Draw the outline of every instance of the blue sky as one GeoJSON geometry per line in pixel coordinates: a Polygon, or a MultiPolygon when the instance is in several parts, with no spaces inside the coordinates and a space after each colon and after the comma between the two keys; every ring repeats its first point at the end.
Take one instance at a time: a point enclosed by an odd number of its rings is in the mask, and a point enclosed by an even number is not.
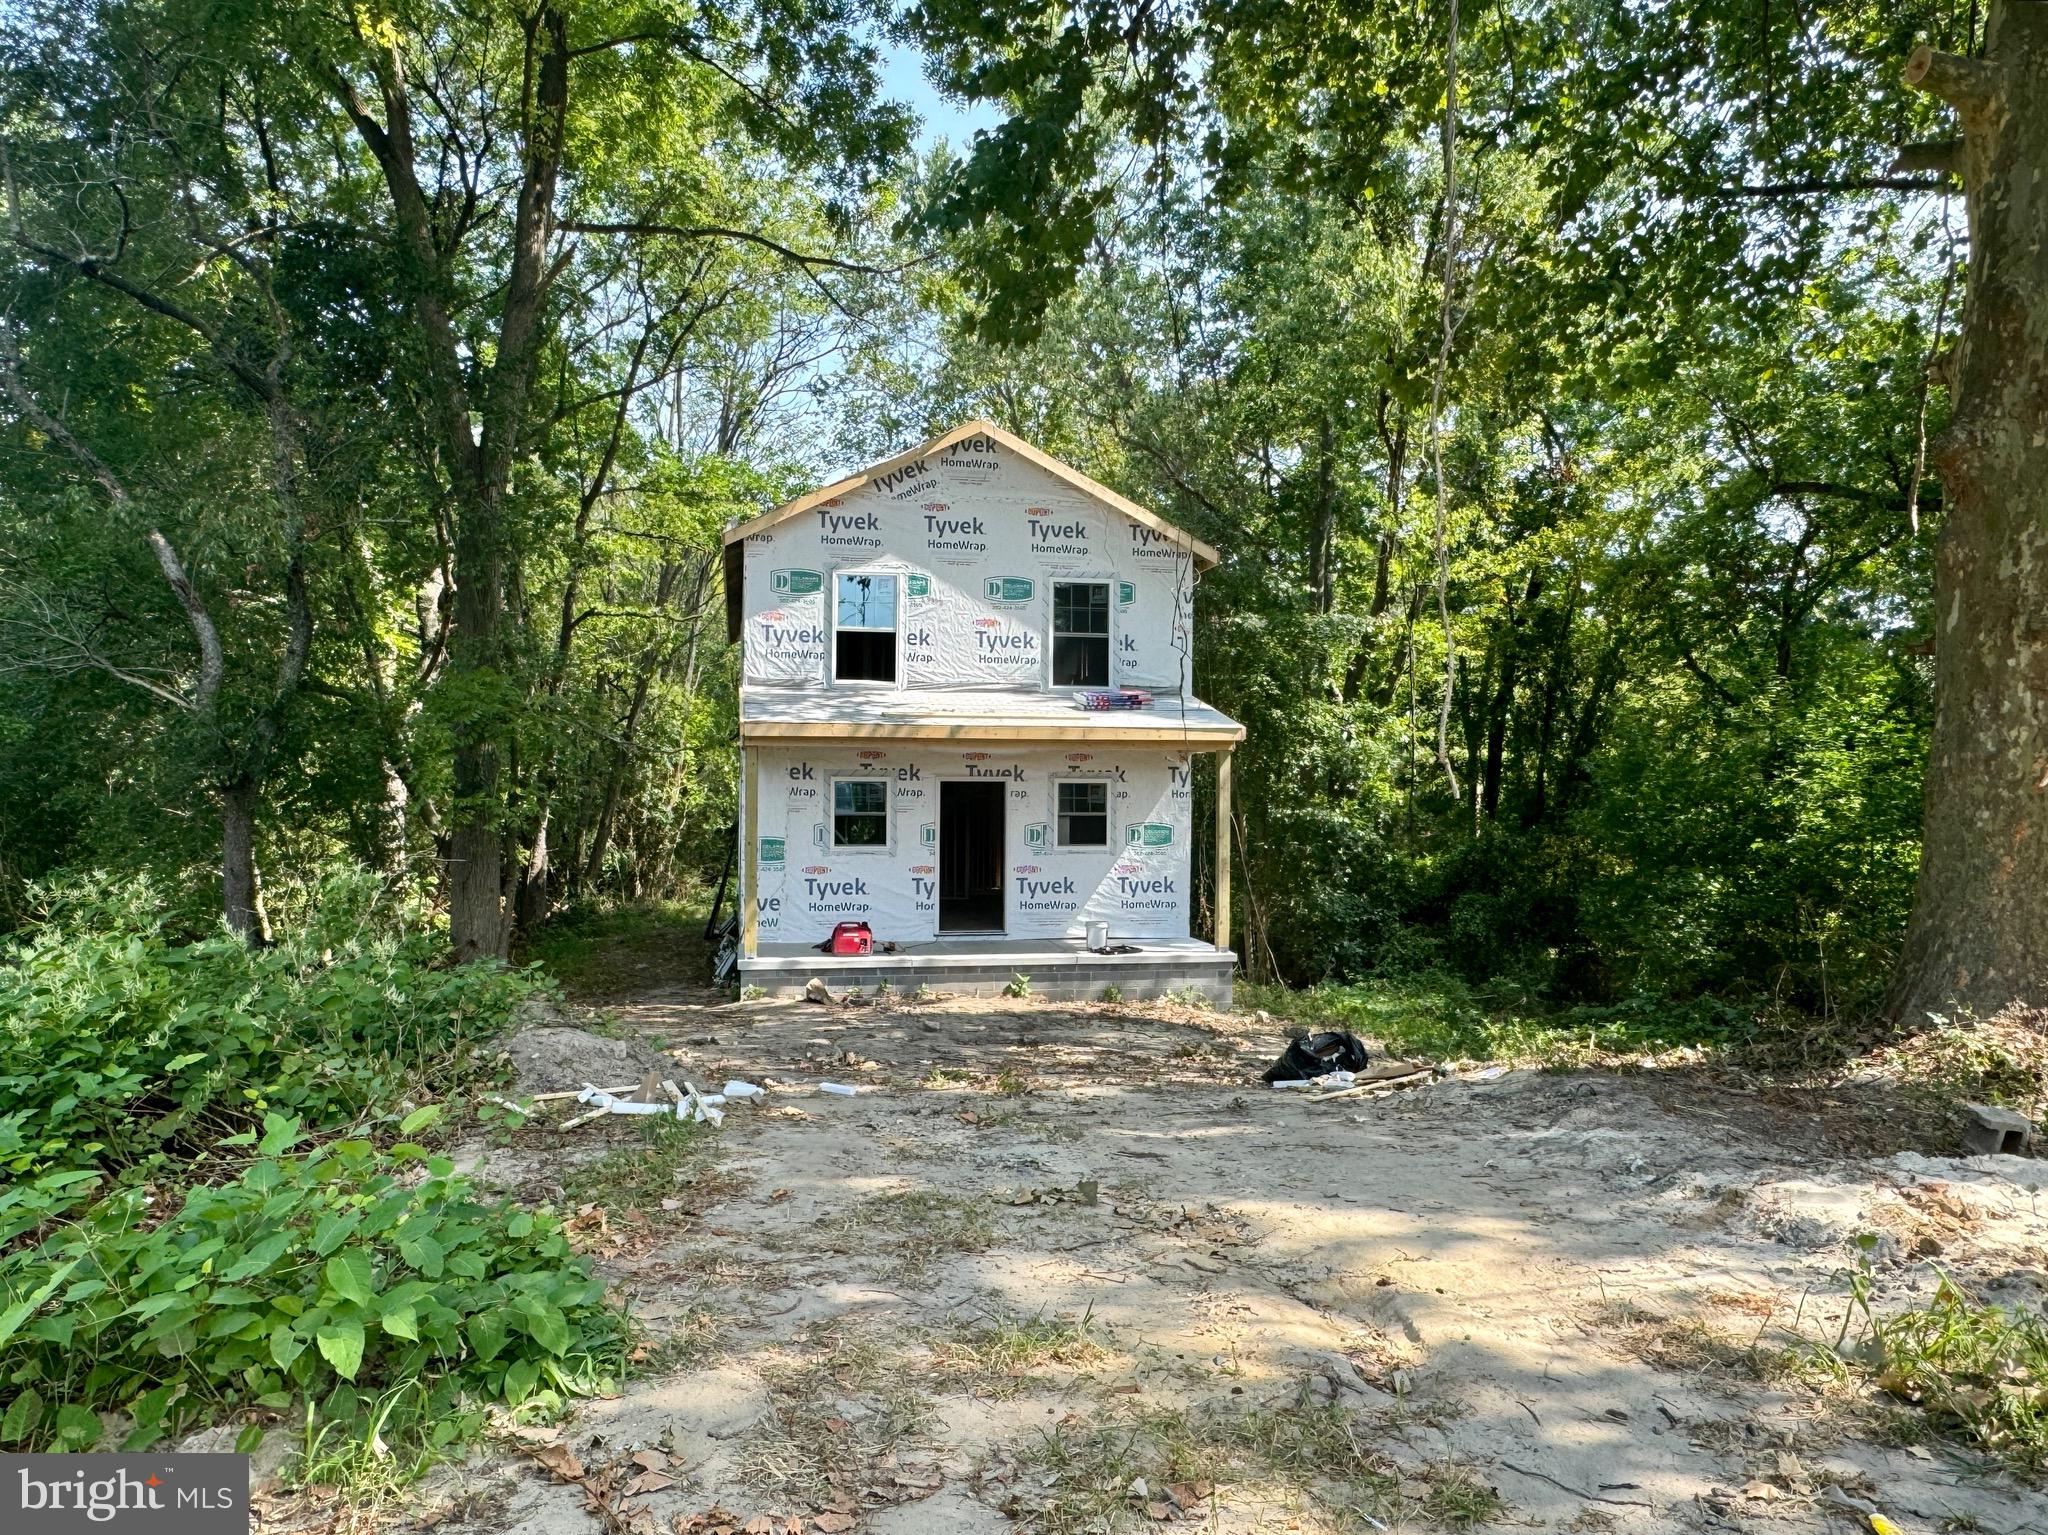
{"type": "Polygon", "coordinates": [[[912,45],[881,39],[883,87],[890,97],[908,104],[924,119],[919,144],[926,147],[941,137],[963,149],[976,128],[991,128],[1001,119],[996,109],[984,102],[967,106],[943,97],[924,76],[922,52],[912,45]]]}

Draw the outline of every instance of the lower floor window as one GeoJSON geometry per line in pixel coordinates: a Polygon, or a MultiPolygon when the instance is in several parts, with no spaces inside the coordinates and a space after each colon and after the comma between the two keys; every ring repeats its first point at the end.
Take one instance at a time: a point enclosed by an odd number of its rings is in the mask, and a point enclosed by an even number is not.
{"type": "Polygon", "coordinates": [[[1057,798],[1058,846],[1065,848],[1101,848],[1109,845],[1108,784],[1101,782],[1060,782],[1056,788],[1057,798]]]}
{"type": "Polygon", "coordinates": [[[840,780],[833,784],[833,846],[838,847],[880,847],[887,845],[887,785],[877,780],[840,780]]]}

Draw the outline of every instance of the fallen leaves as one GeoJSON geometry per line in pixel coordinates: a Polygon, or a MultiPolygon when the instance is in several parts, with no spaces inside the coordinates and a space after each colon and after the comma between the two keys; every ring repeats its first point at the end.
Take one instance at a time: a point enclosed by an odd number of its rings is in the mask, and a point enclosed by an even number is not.
{"type": "Polygon", "coordinates": [[[565,1444],[553,1443],[532,1446],[527,1451],[531,1458],[552,1474],[559,1482],[581,1482],[585,1477],[586,1471],[581,1461],[565,1444]]]}
{"type": "Polygon", "coordinates": [[[1099,1203],[1099,1185],[1096,1179],[1086,1179],[1069,1188],[1023,1189],[1001,1196],[1011,1206],[1054,1205],[1068,1204],[1093,1206],[1099,1203]]]}
{"type": "Polygon", "coordinates": [[[618,1245],[618,1239],[610,1236],[608,1212],[599,1204],[589,1203],[581,1206],[562,1222],[562,1231],[572,1250],[581,1253],[595,1252],[604,1248],[618,1245]]]}

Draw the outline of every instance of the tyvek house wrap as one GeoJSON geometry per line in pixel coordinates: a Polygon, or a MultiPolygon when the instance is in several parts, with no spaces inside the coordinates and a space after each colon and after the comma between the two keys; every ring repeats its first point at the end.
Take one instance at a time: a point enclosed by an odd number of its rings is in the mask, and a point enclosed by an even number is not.
{"type": "Polygon", "coordinates": [[[970,437],[745,539],[745,682],[821,685],[829,681],[830,599],[835,571],[862,569],[902,574],[903,678],[908,688],[1039,688],[1044,681],[1052,579],[1092,579],[1113,582],[1111,683],[1171,693],[1184,690],[1194,574],[1192,557],[1165,535],[1078,491],[986,437],[970,437]]]}
{"type": "Polygon", "coordinates": [[[1068,752],[1057,747],[880,749],[821,742],[808,749],[756,748],[759,837],[756,898],[761,943],[819,943],[841,921],[868,921],[879,942],[920,943],[937,934],[939,783],[949,778],[995,779],[1006,783],[1004,886],[1005,933],[1012,937],[1080,937],[1090,919],[1106,920],[1116,938],[1187,938],[1189,931],[1191,793],[1189,757],[1181,753],[1129,748],[1068,752]],[[832,846],[832,783],[841,778],[873,778],[889,785],[887,846],[846,849],[832,846]],[[1109,783],[1109,842],[1106,848],[1064,849],[1057,845],[1054,783],[1063,779],[1099,779],[1109,783]]]}

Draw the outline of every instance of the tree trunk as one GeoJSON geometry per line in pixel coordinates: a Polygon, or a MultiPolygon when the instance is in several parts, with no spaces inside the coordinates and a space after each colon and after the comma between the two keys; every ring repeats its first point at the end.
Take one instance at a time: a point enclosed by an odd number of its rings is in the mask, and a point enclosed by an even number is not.
{"type": "Polygon", "coordinates": [[[1481,784],[1480,810],[1486,820],[1495,820],[1498,816],[1506,739],[1515,692],[1517,663],[1516,638],[1511,626],[1504,638],[1500,671],[1487,711],[1487,740],[1481,784]]]}
{"type": "Polygon", "coordinates": [[[1309,573],[1313,610],[1319,615],[1327,615],[1334,606],[1334,543],[1337,508],[1332,421],[1326,413],[1320,420],[1317,453],[1317,489],[1309,542],[1309,573]]]}
{"type": "Polygon", "coordinates": [[[550,848],[549,837],[552,801],[542,806],[519,887],[516,916],[516,929],[523,934],[531,934],[549,913],[550,848]]]}
{"type": "Polygon", "coordinates": [[[507,684],[501,669],[500,642],[503,612],[503,565],[498,539],[496,496],[485,495],[484,506],[459,513],[455,558],[457,577],[450,638],[450,665],[467,690],[466,705],[453,730],[449,900],[451,946],[458,962],[496,956],[504,936],[501,869],[502,848],[501,725],[492,695],[507,684]]]}
{"type": "Polygon", "coordinates": [[[259,797],[256,786],[239,782],[221,790],[223,912],[229,928],[253,947],[269,943],[271,935],[261,899],[254,847],[255,810],[259,797]]]}
{"type": "Polygon", "coordinates": [[[1971,251],[1967,301],[1951,376],[1953,420],[1931,456],[1947,489],[1948,515],[1938,542],[1935,584],[1935,705],[1919,883],[1889,1003],[1892,1017],[1908,1025],[1961,1010],[1985,1017],[2014,1002],[2048,1003],[2048,518],[2048,142],[2048,2],[2008,0],[1989,11],[1984,59],[1961,58],[1919,49],[1907,66],[1906,81],[1954,105],[1961,115],[1971,251]]]}

